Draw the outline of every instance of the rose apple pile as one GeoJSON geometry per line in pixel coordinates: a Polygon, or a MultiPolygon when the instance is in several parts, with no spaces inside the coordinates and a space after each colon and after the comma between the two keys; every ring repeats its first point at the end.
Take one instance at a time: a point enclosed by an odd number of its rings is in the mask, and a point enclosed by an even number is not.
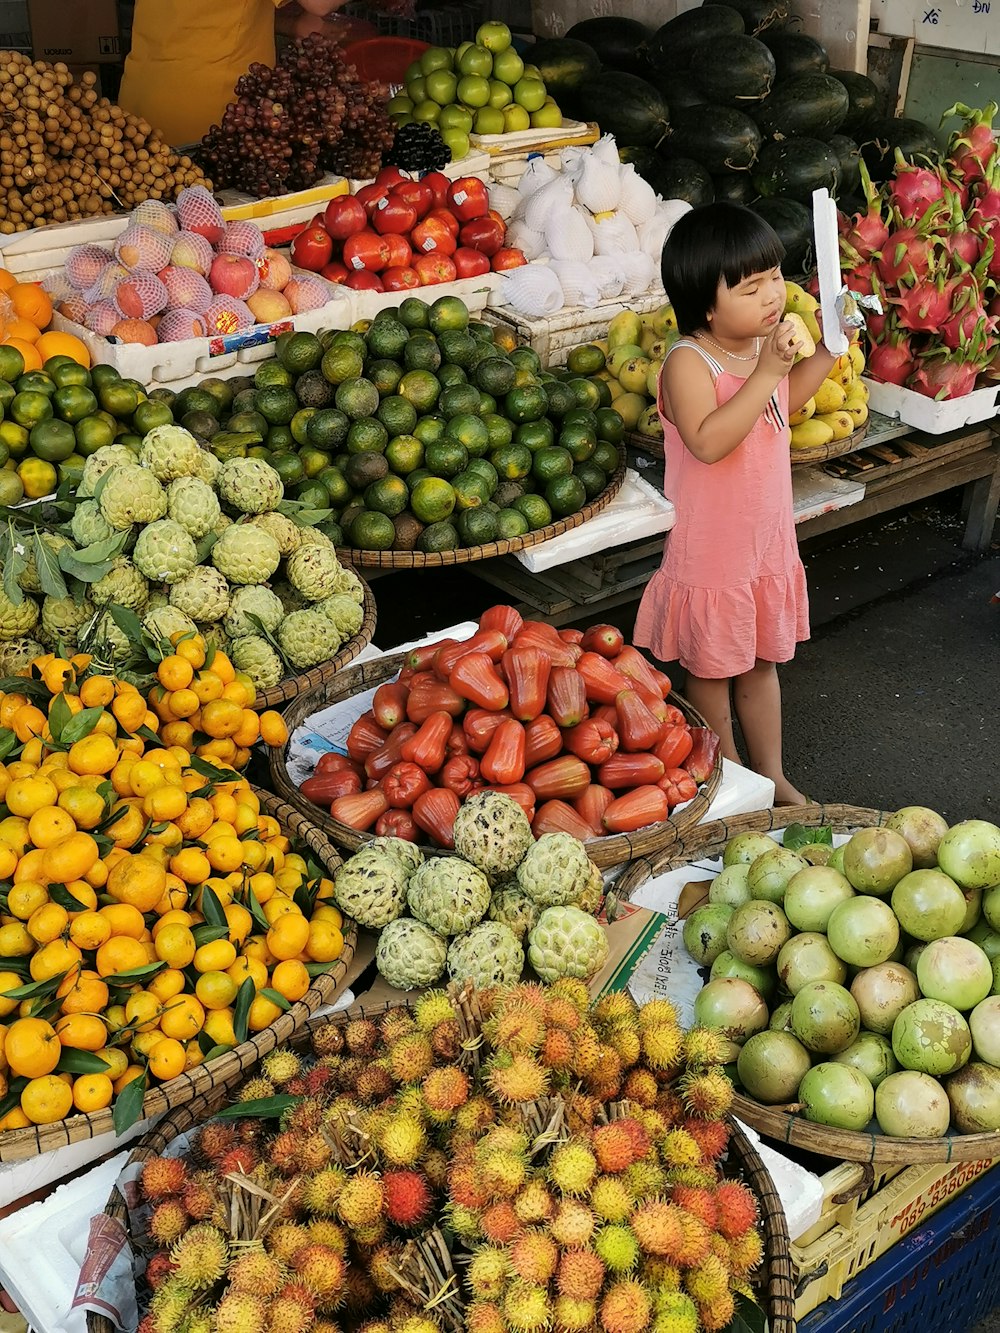
{"type": "Polygon", "coordinates": [[[482,614],[477,633],[466,641],[442,640],[410,651],[398,678],[378,687],[370,708],[354,723],[347,740],[347,755],[326,754],[302,788],[303,794],[328,808],[333,818],[355,829],[454,847],[454,823],[464,798],[484,789],[506,792],[524,809],[535,835],[564,831],[583,841],[614,833],[629,832],[666,819],[673,807],[691,799],[713,770],[719,739],[708,729],[690,726],[680,708],[668,703],[672,683],[610,625],[558,631],[543,622],[525,621],[513,607],[498,604],[482,614]]]}
{"type": "Polygon", "coordinates": [[[299,267],[319,272],[327,279],[359,290],[402,291],[508,270],[527,263],[522,251],[505,245],[506,225],[498,213],[491,210],[486,183],[474,176],[453,181],[435,171],[416,181],[395,167],[386,167],[355,195],[338,197],[291,242],[291,261],[299,267]]]}

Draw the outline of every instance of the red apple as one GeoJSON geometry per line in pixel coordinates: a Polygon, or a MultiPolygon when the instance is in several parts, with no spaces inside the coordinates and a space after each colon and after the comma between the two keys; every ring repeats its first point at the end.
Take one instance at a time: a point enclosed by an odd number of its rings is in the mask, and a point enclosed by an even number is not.
{"type": "Polygon", "coordinates": [[[349,271],[341,261],[337,260],[332,260],[325,265],[321,271],[321,276],[336,284],[344,283],[348,275],[349,271]]]}
{"type": "Polygon", "coordinates": [[[448,206],[460,221],[465,222],[481,217],[485,217],[489,210],[489,199],[485,183],[477,177],[468,176],[460,178],[452,183],[448,191],[448,206]]]}
{"type": "Polygon", "coordinates": [[[333,245],[331,237],[323,226],[311,225],[296,235],[292,241],[290,250],[292,262],[299,267],[318,273],[331,259],[333,245]]]}
{"type": "Polygon", "coordinates": [[[394,234],[387,234],[384,239],[388,247],[389,257],[388,267],[407,267],[412,263],[413,253],[409,242],[406,237],[394,234]]]}
{"type": "Polygon", "coordinates": [[[487,216],[465,223],[459,233],[461,244],[480,251],[487,256],[493,256],[501,249],[505,234],[504,225],[487,216]]]}
{"type": "Polygon", "coordinates": [[[367,216],[370,220],[375,210],[379,205],[381,200],[385,199],[388,194],[388,186],[373,184],[362,187],[357,191],[356,198],[364,208],[367,216]]]}
{"type": "Polygon", "coordinates": [[[426,254],[416,259],[413,266],[419,276],[422,286],[433,285],[454,281],[458,275],[455,263],[445,255],[437,254],[426,254]]]}
{"type": "Polygon", "coordinates": [[[522,250],[511,247],[506,247],[499,249],[492,259],[492,267],[494,272],[501,272],[525,265],[528,261],[522,250]]]}
{"type": "Polygon", "coordinates": [[[374,178],[374,184],[381,186],[385,186],[390,189],[401,183],[409,182],[410,178],[402,171],[397,166],[383,166],[374,178]]]}
{"type": "Polygon", "coordinates": [[[372,225],[377,232],[383,235],[389,233],[400,235],[407,235],[418,222],[417,207],[404,199],[390,194],[377,205],[372,215],[372,225]]]}
{"type": "Polygon", "coordinates": [[[453,254],[457,248],[456,236],[452,232],[440,219],[430,215],[412,229],[411,243],[415,252],[426,254],[436,252],[447,256],[453,254]]]}
{"type": "Polygon", "coordinates": [[[387,241],[371,229],[366,229],[346,239],[344,244],[343,261],[349,270],[367,269],[376,273],[388,266],[390,256],[387,241]]]}
{"type": "Polygon", "coordinates": [[[500,213],[495,209],[491,208],[488,212],[487,216],[499,223],[504,233],[506,233],[506,222],[500,213]]]}
{"type": "Polygon", "coordinates": [[[432,192],[433,208],[444,208],[447,203],[447,196],[451,183],[450,179],[442,172],[432,172],[422,177],[421,183],[429,188],[432,192]]]}
{"type": "Polygon", "coordinates": [[[212,262],[208,277],[209,284],[214,293],[244,300],[256,291],[261,280],[256,264],[248,258],[234,255],[218,254],[212,262]]]}
{"type": "Polygon", "coordinates": [[[464,278],[478,276],[490,272],[490,260],[485,253],[477,249],[463,246],[457,249],[453,258],[458,278],[464,278]]]}
{"type": "Polygon", "coordinates": [[[416,288],[421,285],[420,275],[413,267],[407,266],[388,267],[381,275],[384,291],[400,291],[416,288]]]}
{"type": "Polygon", "coordinates": [[[385,290],[382,280],[376,273],[365,270],[359,270],[349,274],[344,285],[354,290],[370,290],[380,292],[385,290]]]}
{"type": "Polygon", "coordinates": [[[398,197],[404,199],[417,209],[418,219],[423,217],[435,204],[433,189],[423,181],[411,180],[404,180],[390,188],[390,197],[398,197]]]}
{"type": "Polygon", "coordinates": [[[326,230],[334,240],[344,240],[366,227],[367,217],[363,204],[355,196],[345,195],[331,199],[324,214],[326,230]]]}
{"type": "Polygon", "coordinates": [[[457,237],[460,229],[460,222],[451,210],[446,207],[444,208],[435,208],[428,213],[426,220],[434,220],[440,222],[451,232],[453,236],[457,237]]]}

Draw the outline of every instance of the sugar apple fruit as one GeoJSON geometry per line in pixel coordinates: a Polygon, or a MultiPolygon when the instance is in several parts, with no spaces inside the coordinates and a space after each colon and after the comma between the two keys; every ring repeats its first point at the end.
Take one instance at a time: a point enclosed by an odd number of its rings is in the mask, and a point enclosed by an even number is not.
{"type": "Polygon", "coordinates": [[[88,597],[79,602],[72,596],[57,598],[48,596],[42,601],[40,623],[38,633],[43,642],[54,648],[61,642],[68,648],[78,643],[81,629],[94,613],[94,604],[88,597]]]}
{"type": "Polygon", "coordinates": [[[222,465],[221,460],[208,449],[201,449],[196,476],[208,485],[214,488],[221,473],[222,465]]]}
{"type": "Polygon", "coordinates": [[[224,624],[227,634],[234,639],[246,635],[260,635],[260,628],[248,616],[256,616],[269,633],[275,633],[285,614],[281,601],[274,592],[262,585],[246,585],[237,588],[232,595],[224,624]]]}
{"type": "Polygon", "coordinates": [[[317,547],[326,550],[335,550],[334,545],[327,534],[315,527],[302,527],[300,531],[300,545],[317,547]]]}
{"type": "Polygon", "coordinates": [[[57,533],[37,532],[34,540],[30,539],[24,540],[25,554],[25,565],[18,579],[19,585],[24,591],[35,594],[42,594],[44,590],[39,577],[37,562],[36,541],[42,541],[52,556],[51,563],[57,563],[60,549],[73,546],[69,539],[57,533]]]}
{"type": "Polygon", "coordinates": [[[591,864],[583,843],[568,833],[557,832],[543,834],[527,851],[517,870],[518,885],[533,901],[543,908],[565,905],[577,902],[590,882],[591,864]]]}
{"type": "Polygon", "coordinates": [[[95,605],[101,607],[111,604],[119,605],[140,614],[146,609],[149,593],[147,580],[128,557],[120,556],[115,559],[109,572],[91,585],[90,594],[95,605]]]}
{"type": "Polygon", "coordinates": [[[278,684],[285,677],[285,668],[279,656],[264,637],[257,635],[247,635],[231,639],[229,655],[235,670],[247,674],[259,690],[268,689],[278,684]]]}
{"type": "Polygon", "coordinates": [[[449,945],[447,964],[450,978],[459,985],[469,979],[478,990],[517,983],[520,979],[524,966],[524,950],[511,929],[502,923],[486,921],[474,926],[467,932],[454,938],[449,945]]]}
{"type": "Polygon", "coordinates": [[[488,909],[490,901],[490,887],[485,875],[473,865],[456,857],[435,857],[424,862],[410,877],[407,893],[407,903],[414,916],[443,935],[450,936],[463,933],[482,920],[488,909]]]}
{"type": "Polygon", "coordinates": [[[346,594],[337,593],[317,603],[316,609],[322,612],[334,625],[345,642],[359,633],[363,622],[364,613],[362,607],[352,598],[346,594]]]}
{"type": "Polygon", "coordinates": [[[93,655],[95,660],[110,668],[126,661],[131,656],[132,646],[127,636],[118,625],[109,611],[98,608],[89,623],[81,629],[79,644],[93,655]]]}
{"type": "Polygon", "coordinates": [[[364,603],[364,587],[360,578],[353,569],[342,565],[334,592],[348,595],[360,605],[364,603]]]}
{"type": "Polygon", "coordinates": [[[490,919],[501,923],[509,927],[519,941],[523,942],[527,934],[536,924],[541,913],[541,908],[523,893],[514,882],[496,889],[493,893],[488,914],[490,919]]]}
{"type": "Polygon", "coordinates": [[[0,675],[5,677],[23,674],[30,666],[31,662],[45,651],[42,644],[33,638],[18,638],[0,642],[0,675]]]}
{"type": "Polygon", "coordinates": [[[179,522],[169,518],[165,518],[148,525],[138,535],[132,557],[134,564],[146,578],[153,582],[174,584],[191,572],[197,564],[197,552],[193,538],[179,522]]]}
{"type": "Polygon", "coordinates": [[[99,448],[87,458],[77,490],[78,500],[93,496],[98,481],[110,468],[120,465],[136,466],[136,458],[133,452],[124,445],[106,445],[99,448]]]}
{"type": "Polygon", "coordinates": [[[380,933],[376,947],[375,958],[377,970],[391,986],[404,990],[429,986],[444,973],[448,952],[447,940],[428,926],[410,917],[401,917],[387,924],[380,933]]]}
{"type": "Polygon", "coordinates": [[[148,470],[133,462],[128,464],[116,465],[104,483],[99,498],[101,514],[115,530],[126,530],[134,523],[147,524],[163,517],[167,508],[167,494],[159,480],[148,470]]]}
{"type": "Polygon", "coordinates": [[[340,647],[340,636],[330,621],[317,610],[298,610],[287,615],[278,628],[277,636],[282,652],[292,666],[300,670],[308,669],[332,658],[340,647]]]}
{"type": "Polygon", "coordinates": [[[392,836],[376,836],[365,845],[370,848],[380,849],[396,857],[403,867],[408,878],[424,861],[424,855],[417,845],[404,839],[392,836]]]}
{"type": "Polygon", "coordinates": [[[464,801],[455,819],[454,830],[455,849],[459,855],[483,871],[492,882],[503,879],[515,871],[534,841],[530,825],[524,812],[514,800],[504,794],[485,791],[474,794],[464,801]]]}
{"type": "Polygon", "coordinates": [[[299,547],[303,530],[292,520],[279,512],[273,511],[255,516],[251,521],[252,525],[259,527],[270,533],[278,543],[282,557],[288,557],[299,547]]]}
{"type": "Polygon", "coordinates": [[[23,597],[20,603],[15,604],[0,590],[0,640],[7,641],[24,637],[32,631],[39,619],[39,608],[37,602],[29,596],[23,597]]]}
{"type": "Polygon", "coordinates": [[[259,514],[276,509],[283,497],[284,490],[280,475],[261,459],[232,458],[224,463],[217,482],[217,489],[223,503],[240,513],[259,514]]]}
{"type": "Polygon", "coordinates": [[[92,499],[87,499],[80,502],[74,511],[70,526],[71,535],[78,548],[83,548],[118,535],[103,516],[98,502],[92,499]]]}
{"type": "Polygon", "coordinates": [[[169,517],[180,524],[195,540],[199,540],[211,532],[221,513],[218,497],[212,487],[197,476],[184,476],[172,481],[167,492],[169,517]]]}
{"type": "Polygon", "coordinates": [[[340,909],[364,928],[379,930],[404,914],[406,903],[407,872],[395,855],[380,848],[363,847],[337,869],[334,881],[334,896],[340,909]]]}
{"type": "Polygon", "coordinates": [[[143,439],[139,454],[139,464],[147,469],[162,483],[168,483],[185,476],[194,476],[198,474],[202,450],[195,437],[189,431],[175,424],[167,424],[155,427],[147,433],[143,439]]]}
{"type": "Polygon", "coordinates": [[[291,586],[310,602],[317,602],[333,595],[340,569],[340,563],[334,550],[312,545],[302,545],[287,558],[285,572],[291,586]]]}
{"type": "Polygon", "coordinates": [[[588,882],[575,905],[592,915],[597,915],[605,895],[605,890],[603,873],[598,866],[591,862],[590,876],[588,882]]]}
{"type": "Polygon", "coordinates": [[[606,933],[594,917],[571,905],[545,908],[529,936],[528,960],[541,980],[550,983],[563,976],[588,980],[602,967],[608,956],[609,946],[606,933]]]}
{"type": "Polygon", "coordinates": [[[206,654],[213,651],[229,653],[230,641],[224,630],[223,626],[220,622],[208,623],[197,623],[196,629],[205,644],[206,654]]]}
{"type": "Polygon", "coordinates": [[[230,583],[243,585],[264,583],[272,576],[278,567],[281,557],[277,541],[268,533],[252,525],[235,524],[224,529],[212,549],[211,556],[213,565],[230,583]]]}
{"type": "Polygon", "coordinates": [[[218,570],[204,566],[198,566],[182,579],[170,586],[170,604],[194,620],[211,623],[224,617],[229,607],[230,591],[226,580],[218,570]]]}
{"type": "Polygon", "coordinates": [[[142,618],[142,628],[156,640],[171,640],[174,634],[194,634],[196,629],[194,620],[182,611],[165,602],[154,607],[150,598],[151,605],[142,618]]]}
{"type": "Polygon", "coordinates": [[[313,609],[313,605],[304,598],[285,581],[275,582],[274,591],[279,598],[286,614],[296,610],[313,609]]]}

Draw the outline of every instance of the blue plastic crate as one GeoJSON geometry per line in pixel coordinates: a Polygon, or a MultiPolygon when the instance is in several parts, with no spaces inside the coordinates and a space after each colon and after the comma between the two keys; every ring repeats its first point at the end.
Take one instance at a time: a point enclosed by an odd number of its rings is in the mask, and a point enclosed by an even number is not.
{"type": "Polygon", "coordinates": [[[846,1285],[839,1300],[827,1302],[798,1323],[799,1333],[963,1333],[983,1320],[1000,1302],[1000,1167],[995,1166],[919,1229],[905,1237],[874,1264],[846,1285]]]}

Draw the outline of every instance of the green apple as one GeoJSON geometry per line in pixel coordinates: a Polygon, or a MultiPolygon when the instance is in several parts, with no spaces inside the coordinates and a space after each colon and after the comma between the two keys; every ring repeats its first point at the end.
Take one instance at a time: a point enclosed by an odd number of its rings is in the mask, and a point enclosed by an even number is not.
{"type": "Polygon", "coordinates": [[[544,105],[546,96],[545,84],[540,80],[524,77],[514,86],[514,101],[530,113],[537,111],[544,105]]]}
{"type": "Polygon", "coordinates": [[[489,106],[494,108],[501,109],[509,104],[513,99],[511,88],[508,84],[497,79],[490,79],[490,91],[489,106]]]}
{"type": "Polygon", "coordinates": [[[471,132],[473,125],[473,115],[464,107],[454,103],[443,107],[438,118],[438,128],[442,133],[446,130],[457,130],[466,134],[471,132]]]}
{"type": "Polygon", "coordinates": [[[407,84],[415,80],[423,77],[424,72],[419,59],[410,64],[407,69],[404,76],[404,83],[407,84]]]}
{"type": "Polygon", "coordinates": [[[481,25],[476,34],[476,42],[494,53],[502,52],[511,46],[512,36],[509,26],[499,21],[490,21],[481,25]]]}
{"type": "Polygon", "coordinates": [[[511,47],[495,55],[493,63],[493,77],[511,86],[515,85],[524,75],[524,62],[515,50],[511,47]]]}
{"type": "Polygon", "coordinates": [[[426,81],[425,77],[421,76],[407,82],[406,87],[406,95],[415,106],[423,101],[427,100],[427,96],[426,81]]]}
{"type": "Polygon", "coordinates": [[[419,64],[425,76],[437,70],[453,68],[453,58],[452,53],[448,48],[440,47],[430,47],[421,54],[419,64]]]}
{"type": "Polygon", "coordinates": [[[493,66],[493,55],[483,47],[472,45],[464,52],[458,63],[458,69],[461,75],[470,76],[476,75],[486,77],[491,74],[493,66]]]}
{"type": "Polygon", "coordinates": [[[419,103],[415,106],[412,114],[415,120],[423,122],[436,122],[440,113],[440,105],[436,102],[429,99],[419,103]]]}
{"type": "Polygon", "coordinates": [[[475,134],[490,135],[503,134],[505,130],[505,123],[503,110],[488,106],[479,109],[476,114],[474,125],[475,134]]]}
{"type": "Polygon", "coordinates": [[[457,97],[460,102],[471,108],[479,108],[487,105],[490,97],[490,84],[488,78],[478,75],[467,75],[460,79],[457,88],[457,97]]]}
{"type": "Polygon", "coordinates": [[[560,128],[562,124],[562,112],[555,102],[547,99],[541,108],[531,113],[530,119],[532,128],[560,128]]]}
{"type": "Polygon", "coordinates": [[[506,133],[522,131],[530,128],[530,116],[525,108],[516,104],[512,104],[505,108],[503,113],[506,133]]]}
{"type": "Polygon", "coordinates": [[[466,51],[473,47],[476,43],[469,41],[464,41],[455,48],[454,57],[454,62],[455,68],[459,68],[459,62],[466,51]]]}
{"type": "Polygon", "coordinates": [[[445,106],[454,101],[457,90],[458,80],[455,74],[449,70],[440,69],[432,72],[426,77],[425,82],[427,97],[441,106],[445,106]]]}
{"type": "Polygon", "coordinates": [[[442,132],[442,137],[451,154],[452,161],[457,161],[469,154],[470,142],[468,134],[455,129],[442,132]]]}
{"type": "Polygon", "coordinates": [[[390,115],[394,115],[402,113],[408,113],[412,111],[415,104],[408,96],[401,94],[396,94],[387,104],[386,109],[390,115]]]}

